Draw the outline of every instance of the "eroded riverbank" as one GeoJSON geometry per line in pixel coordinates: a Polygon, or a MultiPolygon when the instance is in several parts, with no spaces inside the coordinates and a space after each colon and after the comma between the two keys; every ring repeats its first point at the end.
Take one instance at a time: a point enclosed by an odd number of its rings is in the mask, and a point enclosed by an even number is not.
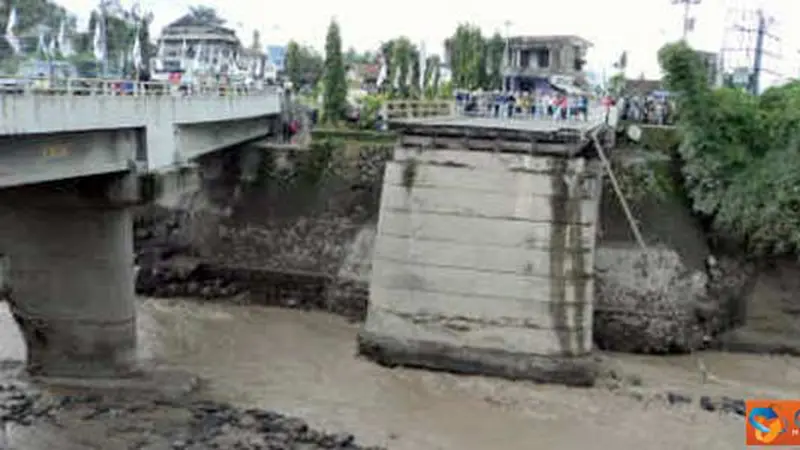
{"type": "MultiPolygon", "coordinates": [[[[702,361],[712,376],[704,385],[695,356],[661,358],[621,355],[605,356],[608,367],[620,376],[606,380],[596,389],[577,389],[401,369],[389,370],[355,357],[356,326],[332,315],[261,307],[209,304],[172,300],[142,300],[139,307],[140,349],[144,359],[197,374],[206,381],[196,396],[245,408],[261,408],[306,419],[311,425],[338,433],[354,433],[362,443],[397,449],[529,449],[533,446],[566,449],[602,446],[621,449],[727,449],[742,447],[743,420],[733,412],[707,411],[700,406],[702,396],[739,399],[753,396],[792,397],[800,387],[800,359],[703,352],[702,361]],[[674,399],[671,405],[665,393],[677,393],[691,400],[674,399]]],[[[128,416],[127,422],[141,429],[113,447],[103,446],[103,441],[88,442],[90,436],[106,436],[113,425],[112,415],[99,414],[80,427],[49,427],[39,424],[27,429],[27,435],[75,444],[63,449],[112,449],[143,448],[133,437],[147,435],[148,416],[128,416]]],[[[0,314],[0,358],[21,360],[24,352],[5,309],[0,314]]],[[[18,449],[39,450],[34,446],[18,435],[18,449]]],[[[173,410],[165,407],[158,414],[173,410]]]]}

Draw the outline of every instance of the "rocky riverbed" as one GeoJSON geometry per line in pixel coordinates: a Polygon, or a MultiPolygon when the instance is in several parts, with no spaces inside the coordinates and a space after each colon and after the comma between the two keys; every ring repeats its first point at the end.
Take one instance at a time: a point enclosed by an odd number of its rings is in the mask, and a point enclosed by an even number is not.
{"type": "Polygon", "coordinates": [[[357,444],[352,433],[329,433],[310,427],[304,420],[268,410],[238,408],[227,404],[205,400],[152,398],[146,399],[101,393],[59,394],[43,391],[24,383],[4,382],[0,387],[0,448],[37,448],[29,430],[45,430],[52,438],[59,435],[58,429],[68,429],[73,431],[58,448],[64,450],[71,448],[91,448],[143,450],[171,449],[200,450],[207,449],[276,450],[287,449],[309,450],[320,449],[377,450],[382,447],[368,447],[357,444]],[[87,429],[87,434],[82,436],[84,447],[76,441],[72,447],[68,442],[74,440],[74,429],[87,429]],[[92,441],[103,447],[90,447],[92,441]]]}
{"type": "MultiPolygon", "coordinates": [[[[138,305],[141,358],[174,370],[194,374],[202,380],[192,394],[163,396],[127,395],[79,392],[33,386],[20,377],[3,378],[2,415],[10,419],[7,433],[18,450],[167,449],[174,443],[206,448],[250,448],[247,439],[269,439],[271,435],[261,431],[262,416],[281,424],[289,417],[301,417],[310,429],[353,433],[359,442],[399,450],[439,449],[482,450],[489,448],[528,450],[533,442],[555,450],[595,447],[660,450],[687,448],[726,450],[742,447],[742,400],[750,398],[792,398],[800,387],[800,359],[707,352],[696,355],[661,357],[597,353],[604,370],[595,388],[581,389],[405,369],[385,369],[355,356],[354,345],[357,326],[330,314],[202,301],[142,299],[138,305]],[[584,433],[574,433],[576,419],[584,433]]],[[[6,310],[0,305],[0,359],[22,360],[25,352],[6,310]]],[[[291,442],[282,448],[318,448],[326,443],[291,442]]],[[[276,439],[295,436],[281,427],[276,439]]]]}
{"type": "MultiPolygon", "coordinates": [[[[386,447],[359,445],[352,434],[344,432],[330,433],[313,428],[302,419],[263,409],[237,407],[229,404],[202,399],[196,393],[181,397],[125,394],[121,391],[89,390],[67,393],[62,389],[43,389],[26,382],[5,380],[0,386],[0,447],[24,450],[45,448],[47,441],[41,439],[59,440],[59,450],[98,448],[128,450],[194,450],[215,449],[268,450],[313,450],[317,449],[378,450],[386,447]],[[66,434],[59,430],[70,430],[66,434]]],[[[623,374],[614,370],[606,370],[597,389],[654,407],[688,409],[736,417],[745,416],[744,400],[723,395],[698,395],[670,391],[658,392],[646,386],[641,377],[623,374]]],[[[485,402],[514,407],[515,399],[494,394],[485,398],[485,402]]],[[[516,386],[524,389],[525,383],[516,386]]]]}

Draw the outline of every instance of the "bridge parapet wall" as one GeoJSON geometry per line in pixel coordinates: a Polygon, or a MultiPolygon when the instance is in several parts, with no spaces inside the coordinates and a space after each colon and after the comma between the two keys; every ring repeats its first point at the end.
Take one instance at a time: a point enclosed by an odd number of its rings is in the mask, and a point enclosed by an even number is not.
{"type": "MultiPolygon", "coordinates": [[[[169,168],[177,162],[196,156],[190,149],[182,149],[177,138],[182,128],[205,123],[221,123],[268,117],[279,114],[281,110],[280,94],[276,91],[244,96],[191,96],[183,97],[167,95],[151,96],[86,96],[64,95],[0,95],[0,136],[14,136],[71,133],[85,131],[139,129],[144,131],[144,145],[137,155],[130,155],[150,170],[169,168]],[[187,155],[180,154],[185,150],[189,151],[187,155]]],[[[216,139],[214,144],[223,145],[228,141],[216,139]]]]}

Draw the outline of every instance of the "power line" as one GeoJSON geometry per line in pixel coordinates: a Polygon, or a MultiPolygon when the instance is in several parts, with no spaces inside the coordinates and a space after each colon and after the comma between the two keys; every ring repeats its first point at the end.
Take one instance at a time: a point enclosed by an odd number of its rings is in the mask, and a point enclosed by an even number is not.
{"type": "Polygon", "coordinates": [[[740,83],[746,84],[747,89],[754,93],[759,93],[762,85],[762,74],[775,75],[782,80],[786,77],[780,73],[779,62],[783,62],[782,39],[779,33],[775,31],[778,24],[774,18],[766,14],[763,10],[748,8],[745,3],[740,3],[727,9],[723,41],[719,56],[721,69],[725,73],[733,73],[742,78],[746,76],[746,80],[739,80],[740,83]]]}

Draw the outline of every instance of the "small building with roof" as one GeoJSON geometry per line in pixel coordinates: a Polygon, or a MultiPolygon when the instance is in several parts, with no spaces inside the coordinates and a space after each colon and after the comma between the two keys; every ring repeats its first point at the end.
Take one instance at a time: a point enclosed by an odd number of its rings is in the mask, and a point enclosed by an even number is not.
{"type": "Polygon", "coordinates": [[[196,60],[204,66],[216,67],[232,59],[242,46],[234,30],[215,23],[208,22],[191,14],[187,14],[165,26],[158,40],[159,55],[158,60],[159,71],[168,72],[178,72],[186,70],[185,64],[189,61],[196,60]],[[196,59],[196,52],[200,52],[196,59]]]}
{"type": "Polygon", "coordinates": [[[552,35],[548,36],[517,36],[509,37],[506,52],[506,56],[502,72],[505,89],[513,91],[560,90],[558,86],[569,86],[584,78],[584,71],[586,64],[586,53],[593,43],[583,38],[572,35],[552,35]]]}

